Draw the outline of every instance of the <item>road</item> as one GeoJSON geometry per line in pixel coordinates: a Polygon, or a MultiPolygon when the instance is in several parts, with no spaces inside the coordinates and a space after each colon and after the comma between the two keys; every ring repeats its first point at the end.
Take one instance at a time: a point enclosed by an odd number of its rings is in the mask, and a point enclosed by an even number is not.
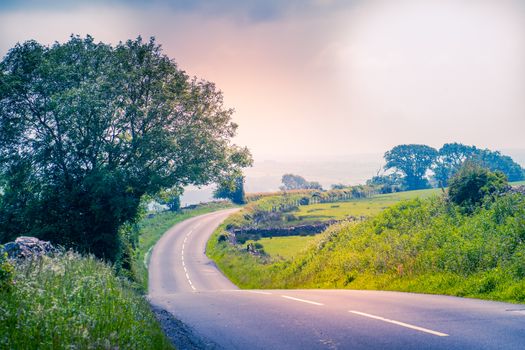
{"type": "Polygon", "coordinates": [[[214,342],[218,348],[231,349],[513,349],[525,349],[525,305],[520,305],[444,296],[375,291],[337,290],[240,290],[225,277],[205,255],[205,243],[213,231],[233,210],[226,210],[192,218],[173,227],[159,240],[152,252],[149,270],[149,297],[152,304],[164,308],[193,329],[199,335],[214,342]]]}

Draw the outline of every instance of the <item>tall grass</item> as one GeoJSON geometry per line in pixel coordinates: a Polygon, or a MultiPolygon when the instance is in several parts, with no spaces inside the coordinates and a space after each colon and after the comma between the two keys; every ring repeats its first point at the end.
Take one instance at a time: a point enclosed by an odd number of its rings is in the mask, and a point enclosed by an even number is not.
{"type": "Polygon", "coordinates": [[[18,264],[15,268],[15,286],[9,291],[0,292],[0,349],[173,349],[162,332],[146,300],[134,291],[128,281],[117,277],[111,267],[92,257],[84,257],[70,252],[52,258],[44,257],[18,264]]]}

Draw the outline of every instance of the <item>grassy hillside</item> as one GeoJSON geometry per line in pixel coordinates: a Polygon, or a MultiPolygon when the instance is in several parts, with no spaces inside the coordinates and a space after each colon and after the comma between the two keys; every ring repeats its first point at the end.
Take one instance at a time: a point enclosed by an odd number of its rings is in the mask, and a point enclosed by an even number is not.
{"type": "Polygon", "coordinates": [[[208,243],[209,254],[229,277],[244,288],[349,288],[394,290],[457,295],[520,302],[525,301],[525,208],[525,198],[520,195],[504,195],[491,205],[480,209],[472,215],[464,215],[453,205],[437,197],[426,199],[414,199],[402,202],[361,223],[344,223],[333,226],[321,236],[320,240],[306,252],[286,261],[277,261],[264,257],[256,257],[226,243],[219,243],[214,238],[208,243]]]}
{"type": "Polygon", "coordinates": [[[112,268],[92,257],[83,257],[71,252],[54,258],[47,257],[17,265],[15,272],[15,286],[9,291],[0,291],[0,349],[169,349],[173,348],[163,334],[146,300],[134,290],[127,281],[117,277],[112,268]]]}

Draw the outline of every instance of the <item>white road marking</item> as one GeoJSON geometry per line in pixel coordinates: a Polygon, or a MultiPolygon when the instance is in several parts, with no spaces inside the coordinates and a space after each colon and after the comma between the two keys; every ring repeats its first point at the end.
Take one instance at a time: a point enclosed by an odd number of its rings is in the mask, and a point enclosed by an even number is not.
{"type": "Polygon", "coordinates": [[[321,306],[325,305],[324,304],[312,301],[296,298],[290,296],[282,295],[280,295],[284,298],[297,301],[311,304],[321,306]]]}
{"type": "Polygon", "coordinates": [[[196,289],[193,284],[189,276],[186,266],[185,267],[184,254],[185,244],[189,236],[193,231],[193,229],[187,233],[183,242],[182,247],[181,257],[182,263],[185,273],[187,279],[192,290],[195,291],[196,289]]]}
{"type": "Polygon", "coordinates": [[[443,337],[450,336],[447,334],[417,326],[398,321],[393,320],[361,312],[352,310],[348,312],[355,314],[366,317],[378,320],[389,323],[395,324],[404,327],[427,333],[438,336],[443,337]]]}

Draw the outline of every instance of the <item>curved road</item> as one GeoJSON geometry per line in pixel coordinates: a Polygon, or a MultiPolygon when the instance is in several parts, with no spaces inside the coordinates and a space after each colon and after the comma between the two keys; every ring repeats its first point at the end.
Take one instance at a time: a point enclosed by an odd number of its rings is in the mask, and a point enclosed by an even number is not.
{"type": "Polygon", "coordinates": [[[231,213],[234,209],[207,214],[187,220],[171,228],[157,243],[152,253],[149,269],[149,296],[152,304],[166,309],[201,336],[214,342],[218,348],[231,349],[525,349],[525,305],[519,305],[442,296],[392,292],[344,290],[240,290],[221,274],[204,253],[206,241],[217,226],[231,213]]]}

